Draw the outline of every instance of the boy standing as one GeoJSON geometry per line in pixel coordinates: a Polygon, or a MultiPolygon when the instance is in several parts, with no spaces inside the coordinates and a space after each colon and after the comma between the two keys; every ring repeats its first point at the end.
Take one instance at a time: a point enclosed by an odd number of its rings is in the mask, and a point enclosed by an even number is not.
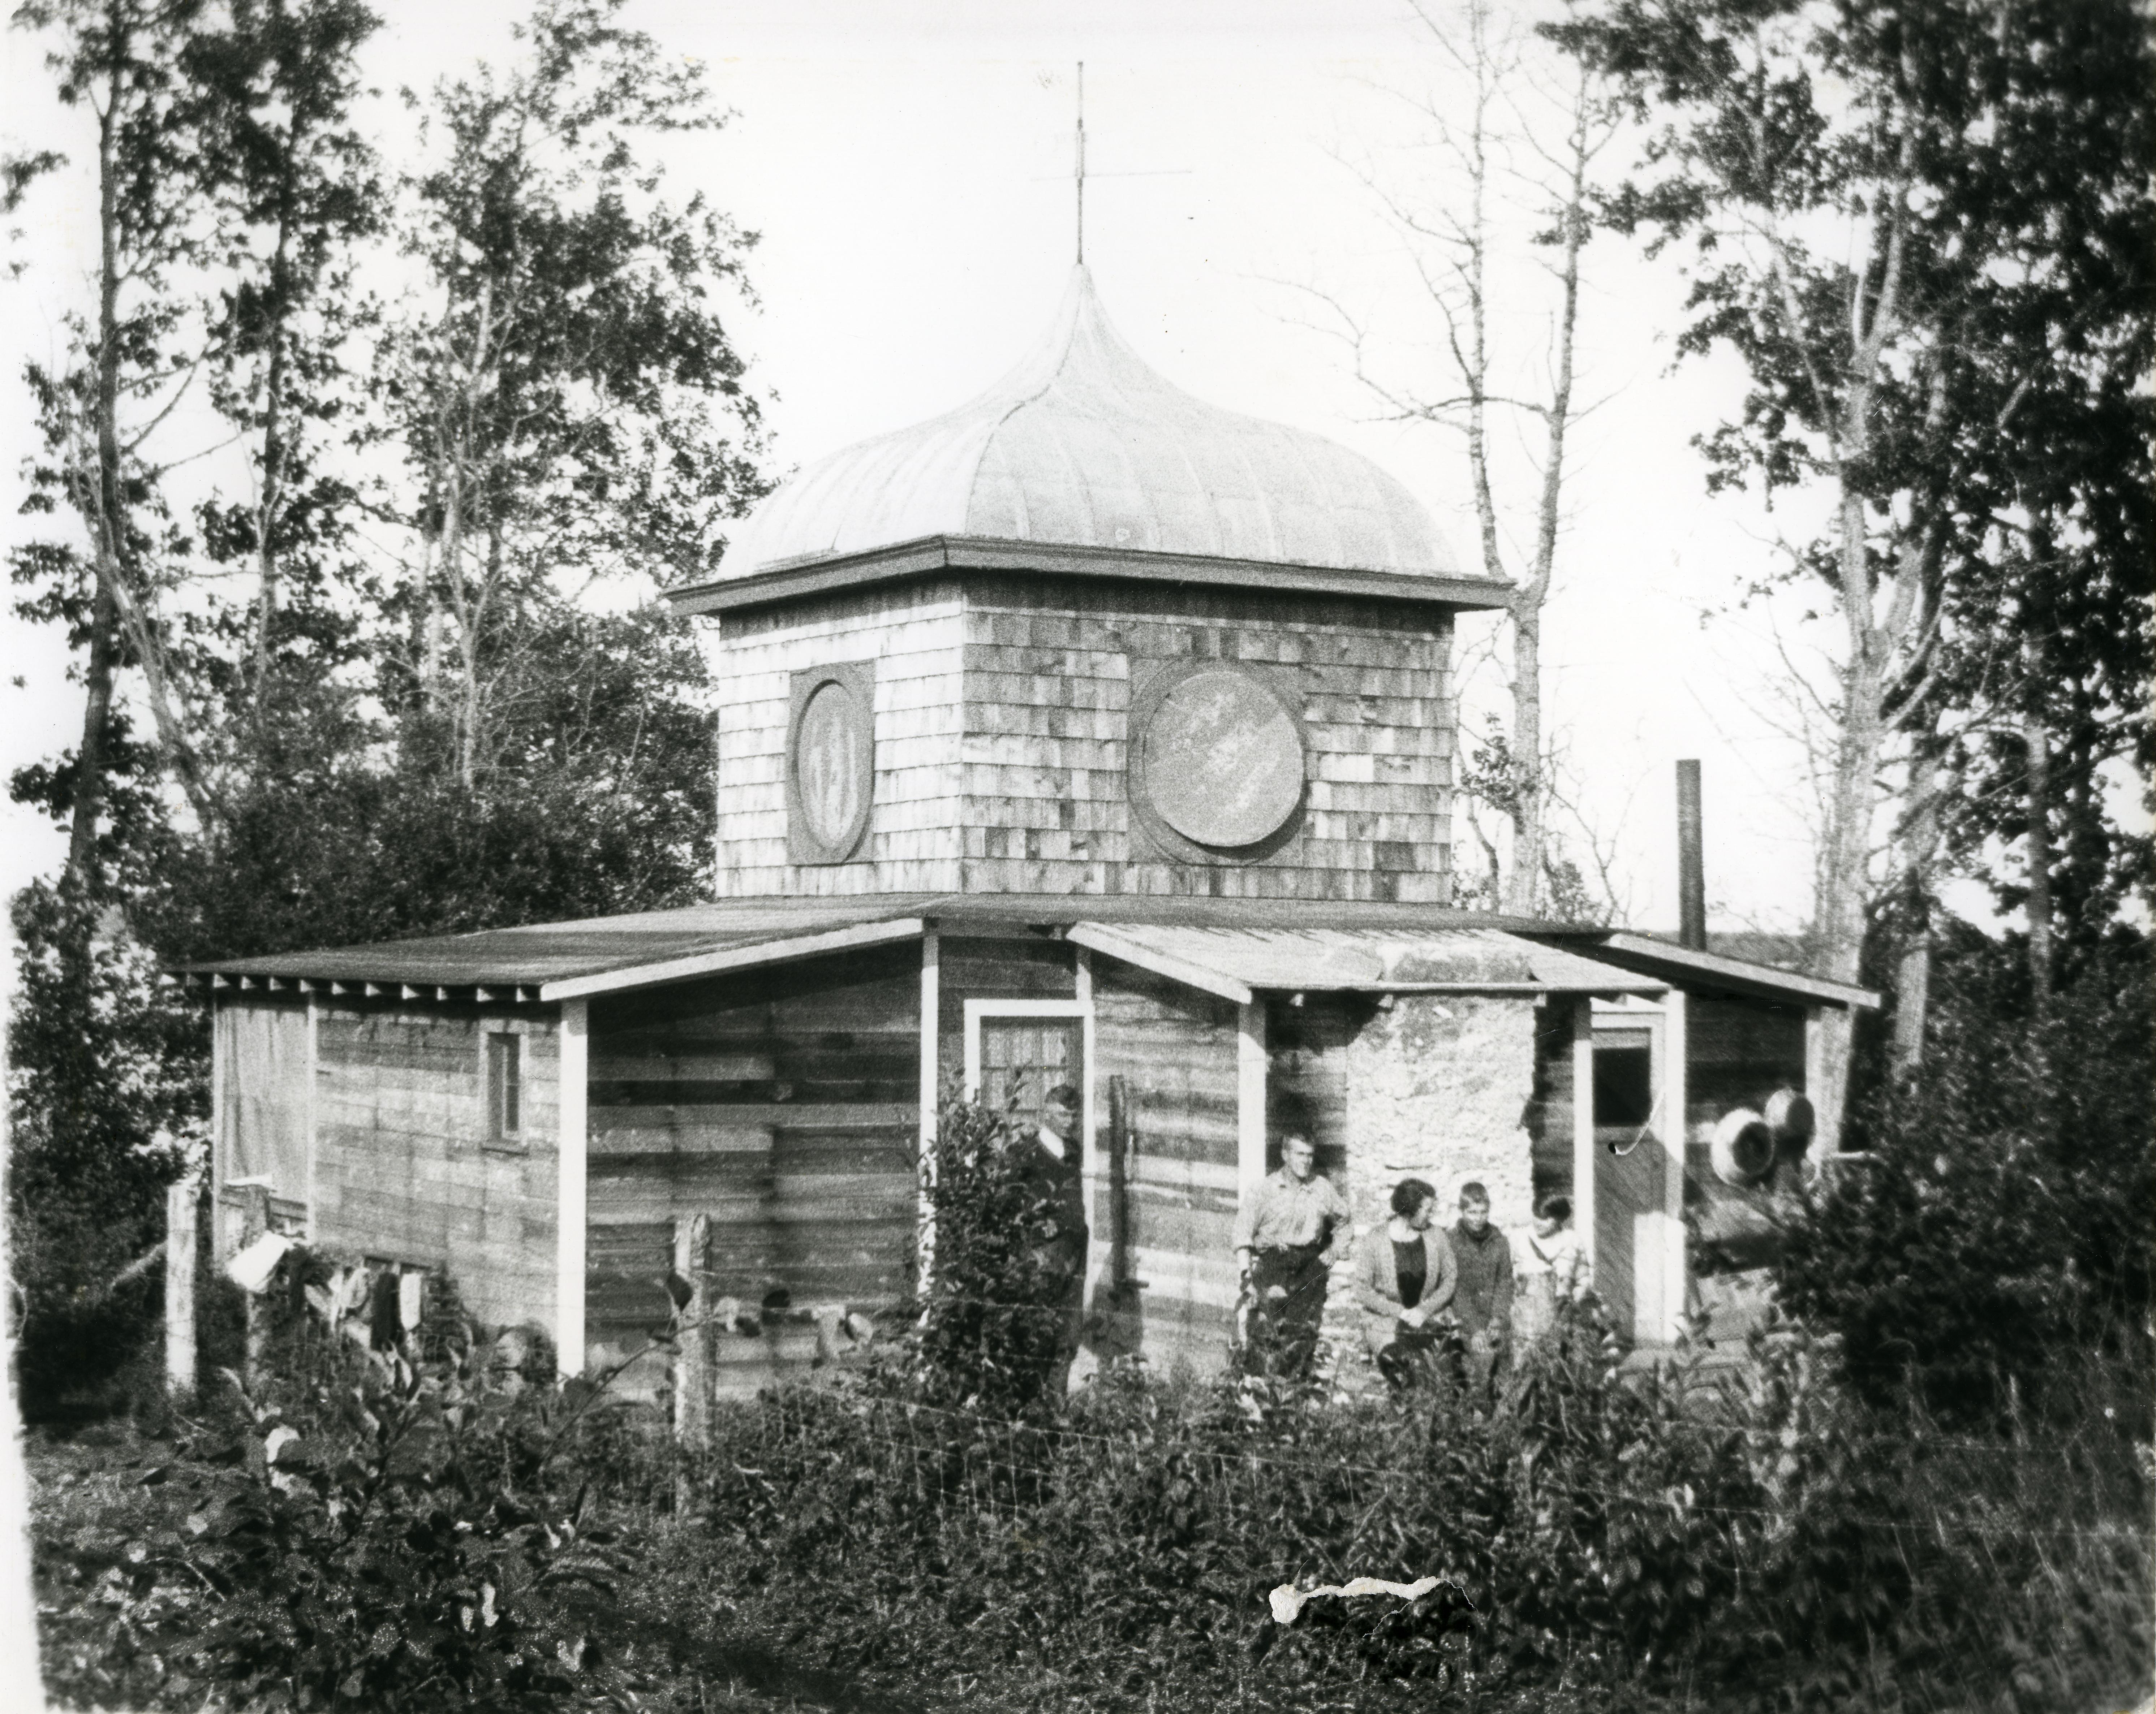
{"type": "Polygon", "coordinates": [[[1466,1378],[1471,1397],[1479,1404],[1488,1399],[1508,1341],[1514,1287],[1509,1241],[1490,1221],[1490,1198],[1484,1185],[1471,1180],[1462,1186],[1460,1194],[1460,1218],[1451,1237],[1459,1281],[1453,1307],[1466,1342],[1466,1378]]]}

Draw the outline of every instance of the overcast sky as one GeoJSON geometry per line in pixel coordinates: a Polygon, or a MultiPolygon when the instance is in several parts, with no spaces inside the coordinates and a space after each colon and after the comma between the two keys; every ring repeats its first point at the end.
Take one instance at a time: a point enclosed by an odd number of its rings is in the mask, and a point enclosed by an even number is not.
{"type": "MultiPolygon", "coordinates": [[[[1085,60],[1089,156],[1086,254],[1110,315],[1142,357],[1201,398],[1338,438],[1390,469],[1429,505],[1466,564],[1475,549],[1461,444],[1441,428],[1394,423],[1355,381],[1347,346],[1313,327],[1313,286],[1345,304],[1373,333],[1373,362],[1389,377],[1435,386],[1437,321],[1364,175],[1405,193],[1450,193],[1405,92],[1455,110],[1462,88],[1424,27],[1394,0],[952,4],[636,0],[629,16],[674,50],[702,59],[735,120],[719,135],[669,143],[670,171],[762,235],[750,269],[761,305],[737,324],[769,408],[780,468],[954,407],[993,382],[1032,344],[1055,310],[1073,259],[1073,64],[1085,60]]],[[[1594,408],[1577,434],[1564,543],[1547,624],[1549,716],[1634,922],[1668,927],[1676,919],[1673,762],[1694,755],[1705,763],[1709,901],[1717,926],[1796,926],[1810,909],[1810,849],[1799,755],[1780,722],[1764,613],[1734,608],[1744,588],[1772,570],[1771,520],[1741,499],[1709,500],[1690,439],[1733,405],[1737,375],[1713,362],[1670,371],[1682,282],[1605,236],[1590,248],[1581,335],[1582,398],[1594,408]]],[[[25,446],[20,359],[52,351],[64,301],[83,290],[88,207],[49,192],[32,226],[29,274],[2,291],[0,459],[12,480],[25,446]]],[[[410,121],[387,95],[484,55],[506,56],[516,5],[376,0],[388,23],[369,60],[386,96],[372,115],[392,162],[409,152],[410,121]]],[[[8,767],[73,741],[81,714],[51,641],[9,620],[4,716],[8,767]]],[[[1502,289],[1501,359],[1515,384],[1538,385],[1549,324],[1543,279],[1517,244],[1502,289]]],[[[82,159],[81,134],[52,113],[35,56],[13,34],[7,72],[8,146],[48,136],[82,159]]],[[[53,861],[58,843],[10,810],[8,885],[53,861]]],[[[1523,540],[1532,516],[1521,437],[1507,430],[1502,505],[1523,540]]],[[[1456,860],[1473,861],[1464,824],[1456,860]]]]}

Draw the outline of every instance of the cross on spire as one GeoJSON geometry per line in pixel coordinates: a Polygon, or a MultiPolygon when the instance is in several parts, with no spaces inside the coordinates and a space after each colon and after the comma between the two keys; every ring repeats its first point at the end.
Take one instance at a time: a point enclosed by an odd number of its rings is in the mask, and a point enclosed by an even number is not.
{"type": "MultiPolygon", "coordinates": [[[[1084,261],[1085,191],[1087,178],[1084,104],[1084,62],[1076,63],[1075,151],[1074,173],[1075,216],[1075,260],[1082,267],[1084,261]]],[[[1096,174],[1096,177],[1187,176],[1188,169],[1160,169],[1096,174]]]]}

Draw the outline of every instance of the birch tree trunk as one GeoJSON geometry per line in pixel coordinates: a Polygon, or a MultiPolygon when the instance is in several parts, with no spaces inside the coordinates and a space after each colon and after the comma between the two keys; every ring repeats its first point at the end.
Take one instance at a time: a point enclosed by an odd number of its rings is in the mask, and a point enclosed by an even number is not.
{"type": "Polygon", "coordinates": [[[2028,886],[2026,907],[2030,940],[2028,954],[2032,1018],[2041,1024],[2048,1015],[2054,964],[2054,916],[2051,885],[2053,856],[2050,824],[2050,747],[2048,736],[2040,721],[2025,716],[2020,724],[2020,734],[2026,756],[2026,812],[2025,860],[2028,886]]]}
{"type": "Polygon", "coordinates": [[[1901,947],[1897,967],[1895,1029],[1892,1049],[1892,1065],[1897,1075],[1907,1075],[1922,1064],[1925,1045],[1933,954],[1931,899],[1939,833],[1938,763],[1934,752],[1921,750],[1912,767],[1910,787],[1911,799],[1905,831],[1906,857],[1902,882],[1907,891],[1901,947]]]}

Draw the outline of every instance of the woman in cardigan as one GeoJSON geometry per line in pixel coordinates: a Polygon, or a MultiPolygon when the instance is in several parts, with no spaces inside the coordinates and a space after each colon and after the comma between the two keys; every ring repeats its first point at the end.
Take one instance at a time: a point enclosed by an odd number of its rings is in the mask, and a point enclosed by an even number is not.
{"type": "Polygon", "coordinates": [[[1396,1391],[1428,1374],[1437,1338],[1433,1321],[1450,1304],[1456,1289],[1456,1265],[1446,1234],[1433,1226],[1437,1193],[1426,1181],[1408,1178],[1395,1187],[1390,1196],[1392,1219],[1363,1239],[1355,1270],[1358,1301],[1365,1314],[1365,1337],[1379,1368],[1396,1391]]]}

